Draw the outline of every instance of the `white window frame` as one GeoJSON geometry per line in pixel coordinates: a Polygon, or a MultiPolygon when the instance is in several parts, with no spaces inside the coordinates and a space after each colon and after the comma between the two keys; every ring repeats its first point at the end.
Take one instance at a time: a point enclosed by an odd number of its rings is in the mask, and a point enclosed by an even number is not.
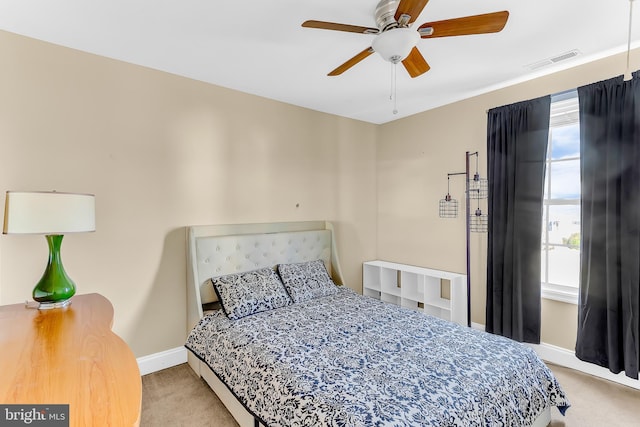
{"type": "MultiPolygon", "coordinates": [[[[578,98],[577,91],[570,91],[552,97],[550,117],[549,143],[551,143],[551,139],[553,128],[573,124],[579,122],[578,107],[578,98]]],[[[549,251],[545,251],[542,255],[547,257],[544,264],[546,268],[546,272],[541,279],[541,294],[542,298],[574,304],[578,304],[579,287],[559,284],[547,283],[549,264],[548,257],[549,251]]],[[[572,205],[580,205],[580,199],[544,199],[543,203],[544,217],[549,218],[549,206],[572,205]]],[[[545,185],[549,190],[551,187],[552,175],[550,171],[551,164],[566,161],[579,159],[579,156],[564,159],[552,160],[548,156],[546,160],[546,166],[549,173],[549,181],[545,180],[545,185]]],[[[544,238],[543,245],[552,246],[569,246],[564,244],[549,243],[549,232],[547,227],[543,227],[542,233],[544,238]]]]}

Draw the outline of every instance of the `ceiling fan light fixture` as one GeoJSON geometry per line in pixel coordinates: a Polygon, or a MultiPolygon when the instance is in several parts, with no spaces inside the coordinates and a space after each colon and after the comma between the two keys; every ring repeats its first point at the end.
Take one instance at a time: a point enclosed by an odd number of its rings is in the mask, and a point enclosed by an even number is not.
{"type": "Polygon", "coordinates": [[[372,45],[373,50],[381,55],[384,60],[395,64],[405,59],[416,45],[420,37],[419,33],[413,29],[405,28],[396,28],[384,32],[380,34],[373,40],[372,45]]]}

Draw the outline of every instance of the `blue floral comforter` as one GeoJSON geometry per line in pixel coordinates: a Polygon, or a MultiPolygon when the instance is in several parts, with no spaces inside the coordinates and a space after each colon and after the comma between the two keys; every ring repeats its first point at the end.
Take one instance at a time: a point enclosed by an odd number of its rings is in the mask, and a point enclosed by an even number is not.
{"type": "Polygon", "coordinates": [[[531,349],[508,339],[468,328],[357,294],[342,287],[339,293],[253,315],[237,320],[229,320],[221,310],[205,316],[189,335],[185,346],[206,363],[248,409],[269,426],[529,426],[547,406],[557,406],[563,414],[569,404],[555,377],[531,349]]]}

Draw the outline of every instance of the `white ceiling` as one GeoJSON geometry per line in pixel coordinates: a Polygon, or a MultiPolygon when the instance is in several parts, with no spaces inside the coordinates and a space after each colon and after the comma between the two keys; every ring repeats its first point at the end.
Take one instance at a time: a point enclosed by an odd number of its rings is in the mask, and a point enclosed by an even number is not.
{"type": "MultiPolygon", "coordinates": [[[[0,29],[92,53],[160,70],[319,111],[378,124],[415,114],[439,106],[627,50],[630,0],[430,0],[412,27],[426,22],[505,10],[511,14],[503,31],[499,33],[419,40],[418,47],[431,67],[430,71],[414,79],[410,78],[402,66],[397,69],[397,114],[393,114],[393,104],[390,100],[392,66],[375,53],[340,76],[328,78],[327,73],[370,45],[374,36],[370,35],[302,28],[301,23],[309,19],[375,27],[374,12],[378,0],[225,0],[0,0],[0,29]],[[577,57],[533,70],[528,66],[575,49],[581,52],[577,57]]],[[[634,24],[638,17],[639,4],[634,7],[634,24]]],[[[633,40],[640,39],[639,27],[632,35],[633,40]]],[[[619,75],[625,72],[625,63],[621,63],[619,75]]]]}

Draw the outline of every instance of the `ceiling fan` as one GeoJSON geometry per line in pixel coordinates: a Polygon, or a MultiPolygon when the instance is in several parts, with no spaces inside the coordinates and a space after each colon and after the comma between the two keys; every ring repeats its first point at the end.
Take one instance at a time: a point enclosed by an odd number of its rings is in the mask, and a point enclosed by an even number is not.
{"type": "Polygon", "coordinates": [[[373,53],[378,52],[385,60],[395,64],[401,61],[411,78],[417,77],[428,71],[430,67],[416,46],[419,39],[491,33],[499,32],[504,28],[509,15],[509,11],[503,11],[424,23],[416,30],[409,27],[416,20],[429,0],[380,0],[375,11],[376,28],[312,20],[304,21],[302,27],[377,35],[371,45],[332,71],[327,75],[332,76],[340,75],[373,53]]]}

